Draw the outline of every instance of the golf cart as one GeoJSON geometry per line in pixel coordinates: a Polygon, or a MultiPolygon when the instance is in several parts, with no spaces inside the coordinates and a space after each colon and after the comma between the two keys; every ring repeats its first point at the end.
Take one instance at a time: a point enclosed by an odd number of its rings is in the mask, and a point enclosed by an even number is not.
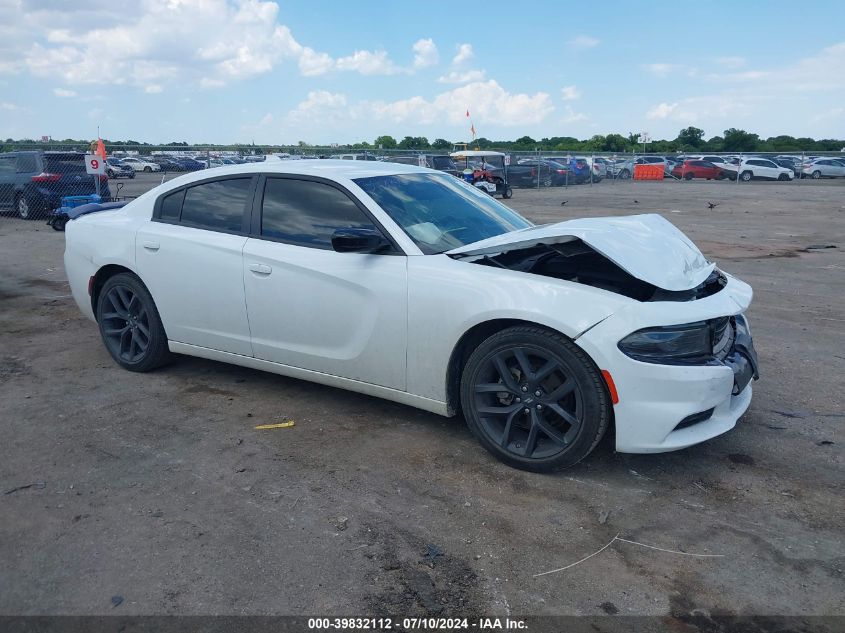
{"type": "Polygon", "coordinates": [[[462,150],[450,154],[462,176],[466,181],[492,196],[500,195],[505,199],[512,198],[512,190],[507,181],[507,172],[506,155],[500,152],[473,150],[462,150]]]}

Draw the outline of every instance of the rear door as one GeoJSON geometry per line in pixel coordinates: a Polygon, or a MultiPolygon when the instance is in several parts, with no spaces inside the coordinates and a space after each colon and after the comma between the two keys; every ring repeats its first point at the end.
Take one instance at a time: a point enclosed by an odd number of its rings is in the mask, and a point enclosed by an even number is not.
{"type": "Polygon", "coordinates": [[[268,176],[259,185],[253,217],[252,234],[245,245],[243,275],[254,353],[256,358],[396,389],[405,390],[407,322],[407,257],[395,246],[380,254],[338,253],[331,248],[331,236],[335,229],[353,227],[381,230],[365,209],[351,194],[330,181],[300,176],[268,176]]]}
{"type": "Polygon", "coordinates": [[[159,198],[155,206],[152,221],[142,226],[136,235],[136,260],[138,271],[154,298],[169,340],[247,356],[252,355],[244,292],[242,253],[249,225],[248,212],[251,208],[257,177],[246,175],[207,179],[173,191],[159,198]]]}

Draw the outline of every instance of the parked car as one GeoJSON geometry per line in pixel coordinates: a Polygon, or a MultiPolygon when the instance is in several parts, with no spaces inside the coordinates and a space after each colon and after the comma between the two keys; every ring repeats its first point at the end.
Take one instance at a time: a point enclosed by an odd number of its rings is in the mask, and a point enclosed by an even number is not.
{"type": "Polygon", "coordinates": [[[279,161],[190,174],[166,183],[121,208],[88,212],[67,223],[65,265],[72,294],[83,314],[97,322],[106,350],[120,367],[142,373],[164,365],[174,353],[199,356],[378,396],[446,416],[461,413],[485,449],[512,466],[540,472],[570,465],[589,455],[612,424],[617,451],[650,453],[684,448],[728,432],[749,406],[758,362],[745,315],[753,294],[749,285],[717,269],[679,229],[657,214],[575,220],[538,227],[476,188],[446,174],[412,166],[378,162],[352,166],[349,162],[279,161]]]}
{"type": "Polygon", "coordinates": [[[584,159],[590,167],[591,178],[593,182],[601,182],[607,175],[607,166],[605,160],[600,157],[583,158],[584,159]]]}
{"type": "Polygon", "coordinates": [[[588,160],[582,157],[567,157],[551,156],[546,159],[565,166],[569,170],[568,181],[569,184],[582,184],[589,181],[591,176],[591,170],[588,160]]]}
{"type": "Polygon", "coordinates": [[[785,167],[791,169],[795,178],[800,178],[802,165],[800,159],[796,160],[789,158],[776,157],[771,160],[781,167],[785,167]]]}
{"type": "Polygon", "coordinates": [[[611,160],[608,164],[607,169],[608,177],[619,179],[628,179],[632,177],[634,163],[633,159],[623,159],[611,160]]]}
{"type": "Polygon", "coordinates": [[[162,171],[183,171],[180,163],[175,159],[169,156],[156,155],[149,158],[149,162],[155,163],[159,165],[162,171]]]}
{"type": "Polygon", "coordinates": [[[123,177],[131,179],[135,179],[135,173],[133,168],[129,165],[124,163],[119,158],[109,157],[106,160],[106,173],[109,178],[119,178],[123,177]]]}
{"type": "Polygon", "coordinates": [[[137,172],[141,171],[149,173],[152,172],[157,172],[161,170],[161,166],[158,164],[149,160],[131,156],[122,158],[123,163],[129,165],[137,172]]]}
{"type": "Polygon", "coordinates": [[[726,178],[726,174],[723,169],[708,161],[692,159],[687,159],[680,163],[673,166],[671,173],[672,176],[679,179],[691,180],[695,178],[703,178],[709,180],[713,179],[720,180],[726,178]]]}
{"type": "Polygon", "coordinates": [[[508,181],[513,187],[550,187],[554,182],[554,173],[547,161],[539,160],[535,159],[521,159],[515,162],[512,160],[507,169],[508,181]]]}
{"type": "MultiPolygon", "coordinates": [[[[22,219],[43,219],[54,209],[59,207],[63,196],[87,196],[96,193],[96,177],[86,174],[84,153],[36,151],[18,151],[0,154],[0,210],[13,211],[22,219]]],[[[100,178],[100,194],[104,199],[111,196],[108,184],[108,176],[102,174],[100,178]]]]}
{"type": "Polygon", "coordinates": [[[201,162],[190,158],[175,158],[174,161],[180,165],[180,171],[195,171],[199,170],[204,169],[205,165],[201,162]]]}
{"type": "Polygon", "coordinates": [[[747,158],[742,160],[739,166],[739,179],[743,181],[747,182],[753,179],[786,180],[791,180],[795,177],[792,169],[780,166],[768,159],[760,158],[747,158]]]}
{"type": "Polygon", "coordinates": [[[815,179],[828,178],[845,177],[845,167],[836,160],[829,158],[818,158],[812,161],[803,163],[801,171],[802,177],[807,178],[807,177],[815,179]]]}
{"type": "Polygon", "coordinates": [[[368,154],[362,154],[338,154],[332,155],[328,158],[335,159],[345,160],[366,161],[377,161],[377,159],[374,155],[368,154]]]}
{"type": "Polygon", "coordinates": [[[725,173],[725,177],[735,180],[738,173],[738,160],[736,164],[729,161],[725,156],[711,155],[693,155],[685,157],[688,159],[701,160],[709,162],[720,168],[725,173]]]}

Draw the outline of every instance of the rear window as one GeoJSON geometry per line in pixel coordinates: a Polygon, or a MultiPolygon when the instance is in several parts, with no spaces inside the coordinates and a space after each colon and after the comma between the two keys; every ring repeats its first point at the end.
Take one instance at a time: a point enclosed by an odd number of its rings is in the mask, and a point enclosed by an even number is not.
{"type": "Polygon", "coordinates": [[[44,157],[45,161],[45,171],[52,173],[85,172],[86,168],[83,154],[51,154],[47,153],[44,157]]]}

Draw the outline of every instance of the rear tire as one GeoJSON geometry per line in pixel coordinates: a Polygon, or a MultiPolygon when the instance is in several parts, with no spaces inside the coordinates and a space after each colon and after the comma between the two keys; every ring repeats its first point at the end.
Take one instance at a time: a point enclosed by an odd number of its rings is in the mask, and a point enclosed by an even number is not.
{"type": "Polygon", "coordinates": [[[625,169],[624,169],[620,172],[619,177],[621,179],[629,179],[631,174],[629,170],[625,169]]]}
{"type": "Polygon", "coordinates": [[[29,220],[34,219],[34,214],[32,209],[23,194],[19,194],[15,201],[15,210],[19,218],[25,220],[29,220]]]}
{"type": "Polygon", "coordinates": [[[502,194],[502,198],[505,199],[510,199],[512,196],[512,190],[510,186],[506,186],[506,187],[502,194]]]}
{"type": "Polygon", "coordinates": [[[150,173],[152,172],[152,168],[148,166],[144,167],[144,172],[146,173],[150,173]]]}
{"type": "Polygon", "coordinates": [[[753,173],[750,171],[745,171],[740,174],[740,179],[744,182],[750,182],[753,177],[753,173]]]}
{"type": "Polygon", "coordinates": [[[821,178],[821,174],[819,170],[817,170],[813,172],[811,177],[814,179],[819,179],[821,178]]]}
{"type": "Polygon", "coordinates": [[[592,451],[606,432],[612,416],[612,405],[601,373],[584,351],[562,335],[536,326],[516,326],[501,331],[489,337],[472,352],[463,370],[460,387],[461,403],[467,424],[484,448],[502,461],[514,467],[535,472],[545,472],[574,465],[592,451]]]}
{"type": "Polygon", "coordinates": [[[150,371],[168,362],[171,357],[168,347],[167,337],[152,296],[138,277],[130,273],[119,273],[106,280],[99,294],[96,309],[97,320],[102,338],[107,350],[118,365],[130,371],[139,372],[150,371]]]}
{"type": "Polygon", "coordinates": [[[689,181],[693,180],[694,176],[694,174],[692,173],[687,173],[684,175],[684,179],[688,181],[689,181]]]}

